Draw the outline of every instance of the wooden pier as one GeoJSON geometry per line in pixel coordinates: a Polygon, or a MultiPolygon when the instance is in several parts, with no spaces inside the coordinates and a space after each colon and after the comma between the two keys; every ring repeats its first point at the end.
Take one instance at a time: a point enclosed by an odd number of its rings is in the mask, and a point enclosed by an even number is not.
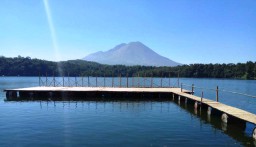
{"type": "MultiPolygon", "coordinates": [[[[247,122],[251,123],[256,125],[256,115],[246,111],[230,106],[221,103],[217,101],[210,100],[202,97],[194,96],[192,91],[184,90],[186,89],[167,87],[169,88],[147,88],[125,87],[43,87],[39,87],[22,88],[14,89],[5,89],[6,95],[7,100],[52,100],[70,100],[72,97],[72,100],[118,100],[122,99],[127,100],[178,100],[180,103],[183,102],[187,104],[192,104],[194,107],[194,109],[200,109],[200,111],[207,111],[208,115],[214,115],[219,116],[224,123],[231,124],[235,124],[242,128],[245,128],[247,122]]],[[[256,127],[252,131],[252,135],[255,140],[256,138],[256,127]]]]}
{"type": "Polygon", "coordinates": [[[217,110],[221,112],[222,112],[222,120],[227,123],[231,123],[233,122],[229,122],[229,117],[233,117],[238,118],[238,122],[240,118],[240,120],[256,124],[256,115],[246,111],[233,107],[223,104],[222,103],[207,99],[184,93],[185,92],[172,92],[177,95],[181,98],[182,97],[186,99],[190,99],[190,100],[194,101],[194,105],[195,107],[199,107],[201,106],[197,106],[200,105],[202,106],[200,107],[205,107],[206,105],[208,113],[211,113],[215,110],[211,110],[213,109],[217,110]]]}
{"type": "MultiPolygon", "coordinates": [[[[147,100],[156,99],[161,100],[170,98],[172,93],[177,92],[182,90],[179,88],[138,88],[132,87],[134,88],[116,87],[31,87],[29,88],[9,89],[3,90],[6,92],[6,96],[7,100],[107,100],[116,99],[120,100],[125,99],[126,101],[128,97],[129,100],[144,100],[149,99],[147,100]]],[[[187,93],[191,94],[191,92],[187,90],[183,90],[183,93],[187,93]]]]}

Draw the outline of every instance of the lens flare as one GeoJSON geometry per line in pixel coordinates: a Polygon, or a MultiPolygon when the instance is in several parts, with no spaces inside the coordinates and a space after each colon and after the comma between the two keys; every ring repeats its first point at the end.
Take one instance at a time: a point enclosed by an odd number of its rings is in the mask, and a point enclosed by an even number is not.
{"type": "MultiPolygon", "coordinates": [[[[52,17],[49,5],[48,0],[43,0],[44,4],[45,11],[47,18],[48,25],[50,30],[52,43],[54,51],[55,59],[58,61],[62,60],[61,59],[59,51],[59,48],[56,35],[55,30],[52,19],[52,17]]],[[[62,71],[59,61],[57,65],[57,66],[59,75],[62,75],[62,71]]]]}

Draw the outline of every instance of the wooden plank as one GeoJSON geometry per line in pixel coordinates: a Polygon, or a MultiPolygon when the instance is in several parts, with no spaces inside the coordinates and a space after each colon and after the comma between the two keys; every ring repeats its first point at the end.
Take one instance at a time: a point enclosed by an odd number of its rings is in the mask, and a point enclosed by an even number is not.
{"type": "Polygon", "coordinates": [[[252,124],[256,124],[256,115],[252,113],[245,111],[244,110],[233,107],[220,103],[216,104],[207,104],[210,106],[213,108],[214,108],[228,114],[243,120],[249,122],[254,123],[252,124]]]}
{"type": "MultiPolygon", "coordinates": [[[[240,119],[251,123],[256,124],[256,115],[254,114],[241,109],[226,105],[212,100],[210,100],[203,98],[202,104],[203,103],[209,106],[222,112],[230,115],[240,119]]],[[[192,99],[196,101],[201,101],[201,98],[196,96],[180,92],[174,92],[175,94],[192,99]]]]}
{"type": "MultiPolygon", "coordinates": [[[[179,88],[129,88],[105,87],[28,87],[30,88],[26,88],[10,89],[3,90],[6,91],[41,91],[82,91],[80,92],[87,91],[100,91],[117,92],[167,92],[171,93],[181,91],[181,89],[179,88]]],[[[185,92],[189,92],[187,89],[185,92]]]]}

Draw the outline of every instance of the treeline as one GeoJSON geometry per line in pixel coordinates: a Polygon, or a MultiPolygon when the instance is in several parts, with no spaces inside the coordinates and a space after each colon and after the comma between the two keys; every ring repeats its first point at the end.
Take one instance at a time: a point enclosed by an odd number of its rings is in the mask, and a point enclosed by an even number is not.
{"type": "Polygon", "coordinates": [[[113,65],[109,65],[99,64],[94,62],[90,62],[81,60],[75,60],[56,62],[49,61],[37,59],[32,59],[29,57],[23,57],[19,56],[14,58],[9,58],[1,56],[0,59],[0,75],[3,76],[47,76],[110,76],[142,76],[165,77],[175,77],[179,76],[182,77],[205,78],[225,78],[248,79],[256,79],[256,62],[249,61],[245,63],[231,64],[195,64],[185,65],[174,67],[164,67],[142,66],[135,66],[113,65]]]}

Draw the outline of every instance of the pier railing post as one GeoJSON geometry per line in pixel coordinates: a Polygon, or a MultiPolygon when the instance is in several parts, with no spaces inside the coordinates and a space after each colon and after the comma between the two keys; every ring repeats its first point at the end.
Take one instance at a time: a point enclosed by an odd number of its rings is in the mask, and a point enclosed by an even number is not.
{"type": "Polygon", "coordinates": [[[47,75],[48,76],[46,71],[46,88],[48,85],[48,80],[47,77],[48,79],[47,75]]]}
{"type": "Polygon", "coordinates": [[[54,88],[56,85],[55,80],[55,76],[53,71],[53,78],[54,88]]]}
{"type": "Polygon", "coordinates": [[[64,75],[62,78],[62,85],[64,88],[65,83],[64,85],[65,82],[64,81],[64,75]]]}
{"type": "Polygon", "coordinates": [[[145,87],[146,82],[145,84],[146,77],[146,74],[144,73],[143,81],[144,87],[142,88],[146,88],[145,87]]]}
{"type": "Polygon", "coordinates": [[[90,80],[88,75],[88,87],[90,87],[90,80]]]}
{"type": "Polygon", "coordinates": [[[161,89],[162,87],[162,82],[163,78],[162,80],[163,76],[163,74],[162,72],[161,79],[161,89]]]}
{"type": "Polygon", "coordinates": [[[182,88],[183,90],[183,86],[181,82],[181,92],[183,92],[182,88]]]}
{"type": "Polygon", "coordinates": [[[153,72],[151,75],[151,89],[153,86],[153,72]]]}
{"type": "Polygon", "coordinates": [[[170,71],[169,74],[169,89],[171,87],[170,80],[170,71]]]}
{"type": "Polygon", "coordinates": [[[68,87],[70,87],[70,83],[69,74],[68,72],[68,87]]]}
{"type": "Polygon", "coordinates": [[[179,83],[179,70],[178,72],[178,80],[177,78],[178,82],[177,80],[178,86],[180,86],[179,83]]]}
{"type": "Polygon", "coordinates": [[[114,78],[112,73],[112,87],[114,87],[114,78]]]}
{"type": "Polygon", "coordinates": [[[121,73],[119,76],[119,86],[121,89],[122,84],[121,83],[121,73]]]}
{"type": "Polygon", "coordinates": [[[132,87],[134,87],[134,75],[132,75],[132,87]]]}
{"type": "Polygon", "coordinates": [[[140,87],[140,83],[139,72],[138,75],[138,87],[140,87]]]}
{"type": "Polygon", "coordinates": [[[192,96],[194,93],[194,84],[192,84],[192,96]]]}
{"type": "Polygon", "coordinates": [[[106,86],[105,83],[106,85],[105,80],[105,73],[104,75],[104,87],[106,87],[106,86]]]}
{"type": "Polygon", "coordinates": [[[129,83],[128,82],[128,72],[126,75],[126,87],[128,88],[129,83]]]}
{"type": "Polygon", "coordinates": [[[84,87],[83,75],[82,78],[82,87],[84,87]]]}
{"type": "Polygon", "coordinates": [[[201,99],[201,103],[202,105],[202,100],[204,96],[204,94],[202,90],[201,99]]]}
{"type": "Polygon", "coordinates": [[[217,85],[216,92],[216,100],[218,103],[219,99],[219,89],[217,85]]]}
{"type": "Polygon", "coordinates": [[[98,86],[98,82],[97,77],[96,75],[96,88],[98,86]]]}
{"type": "Polygon", "coordinates": [[[39,75],[39,86],[41,86],[41,81],[40,72],[39,75]]]}
{"type": "Polygon", "coordinates": [[[75,85],[77,88],[77,77],[75,75],[75,85]]]}

